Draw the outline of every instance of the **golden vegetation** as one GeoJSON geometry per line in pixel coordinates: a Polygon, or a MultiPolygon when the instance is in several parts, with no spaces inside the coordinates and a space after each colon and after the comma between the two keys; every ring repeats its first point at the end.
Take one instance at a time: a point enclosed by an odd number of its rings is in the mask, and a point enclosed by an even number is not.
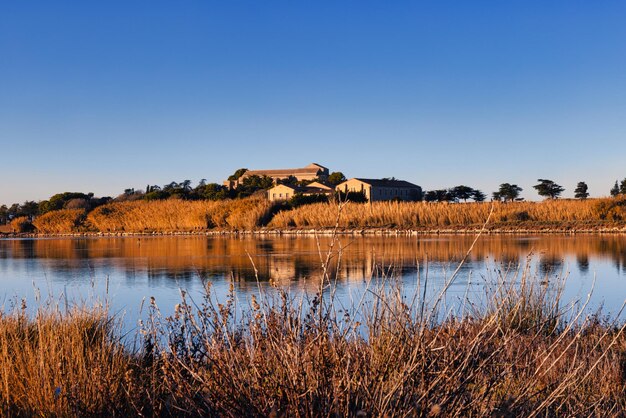
{"type": "MultiPolygon", "coordinates": [[[[337,221],[338,205],[333,203],[316,203],[274,213],[282,206],[259,198],[249,198],[223,201],[190,201],[175,199],[152,201],[133,201],[112,203],[96,208],[85,217],[82,209],[64,209],[46,213],[33,222],[39,233],[66,233],[86,231],[99,232],[186,232],[216,229],[223,230],[253,230],[266,226],[277,229],[294,228],[333,228],[337,221]]],[[[548,200],[541,202],[477,203],[377,202],[372,204],[346,203],[342,209],[339,228],[388,228],[426,230],[453,229],[476,229],[484,223],[493,205],[494,209],[489,228],[496,229],[587,229],[622,227],[626,226],[626,197],[582,200],[548,200]]],[[[11,226],[14,232],[31,232],[32,226],[26,217],[13,219],[11,226]]]]}
{"type": "Polygon", "coordinates": [[[85,209],[62,209],[60,210],[52,211],[36,218],[33,223],[38,232],[47,234],[58,233],[66,233],[75,231],[81,226],[85,216],[85,209]]]}
{"type": "Polygon", "coordinates": [[[14,218],[10,223],[10,225],[12,232],[17,233],[21,233],[32,232],[33,226],[28,217],[24,216],[14,218]]]}
{"type": "Polygon", "coordinates": [[[63,314],[59,308],[40,308],[33,319],[28,317],[23,308],[16,308],[13,312],[0,314],[0,410],[2,416],[103,416],[113,414],[117,408],[127,408],[130,403],[125,388],[125,375],[132,371],[129,354],[119,341],[119,333],[104,310],[95,308],[89,310],[73,309],[63,314]]]}
{"type": "Polygon", "coordinates": [[[452,319],[442,319],[436,305],[445,295],[431,303],[404,297],[401,286],[369,287],[371,298],[353,306],[335,306],[331,295],[294,298],[280,289],[269,289],[234,318],[236,298],[233,292],[220,304],[211,297],[209,286],[204,301],[181,300],[172,317],[162,318],[153,300],[149,317],[142,329],[143,347],[133,351],[121,345],[121,331],[100,307],[90,311],[43,308],[30,318],[21,307],[0,317],[0,413],[10,416],[344,416],[620,416],[626,412],[626,339],[622,325],[560,308],[559,287],[546,286],[525,270],[520,277],[500,277],[489,291],[486,303],[452,319]]]}
{"type": "Polygon", "coordinates": [[[272,204],[264,199],[247,199],[220,201],[189,201],[170,199],[158,201],[137,201],[108,204],[97,208],[88,215],[87,224],[97,231],[104,232],[139,232],[150,231],[167,232],[204,230],[213,228],[242,230],[255,229],[270,215],[272,204]]]}
{"type": "MultiPolygon", "coordinates": [[[[342,210],[338,225],[342,228],[387,228],[416,229],[463,228],[481,226],[489,215],[492,203],[374,202],[370,204],[346,203],[342,210]]],[[[510,203],[494,202],[494,210],[490,224],[493,229],[508,224],[514,226],[532,225],[537,223],[583,226],[588,223],[596,223],[621,222],[626,220],[626,199],[591,199],[587,200],[548,200],[541,202],[514,202],[510,203]]],[[[276,228],[327,228],[335,226],[338,216],[338,208],[336,204],[319,203],[300,207],[290,211],[281,211],[274,216],[269,226],[276,228]]]]}

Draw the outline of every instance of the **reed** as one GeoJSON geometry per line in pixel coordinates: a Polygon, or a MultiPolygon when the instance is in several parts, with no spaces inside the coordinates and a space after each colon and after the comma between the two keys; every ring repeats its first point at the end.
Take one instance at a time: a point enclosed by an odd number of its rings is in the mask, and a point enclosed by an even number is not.
{"type": "MultiPolygon", "coordinates": [[[[626,218],[626,199],[590,199],[586,200],[547,200],[542,202],[446,203],[410,202],[375,202],[371,204],[348,203],[344,206],[339,226],[343,228],[389,228],[412,229],[468,228],[481,226],[487,217],[493,204],[494,211],[490,228],[537,226],[543,225],[547,227],[557,225],[571,227],[579,227],[605,225],[623,225],[626,218]]],[[[294,210],[278,212],[268,226],[274,228],[333,228],[337,218],[337,205],[330,203],[319,203],[299,207],[294,210]]]]}
{"type": "Polygon", "coordinates": [[[146,231],[167,232],[204,230],[215,228],[233,230],[251,230],[261,225],[269,215],[272,209],[272,203],[262,199],[249,199],[218,201],[190,201],[171,199],[159,201],[138,201],[114,203],[98,207],[87,216],[87,227],[102,232],[142,232],[146,231]]]}
{"type": "Polygon", "coordinates": [[[58,233],[67,233],[79,231],[85,218],[86,214],[84,209],[63,209],[61,210],[52,211],[36,218],[33,222],[33,224],[38,232],[47,234],[58,233]]]}
{"type": "Polygon", "coordinates": [[[17,233],[25,233],[33,231],[33,226],[31,222],[28,217],[24,216],[20,216],[13,219],[10,223],[10,227],[12,232],[17,233]]]}
{"type": "Polygon", "coordinates": [[[621,322],[586,314],[584,302],[570,305],[560,299],[561,282],[549,284],[526,268],[511,274],[488,279],[484,301],[452,315],[442,307],[449,278],[438,295],[426,298],[419,290],[411,297],[393,277],[371,278],[365,296],[344,307],[333,296],[333,277],[324,278],[317,294],[293,295],[281,288],[265,288],[245,306],[240,306],[233,285],[225,300],[214,299],[209,281],[203,300],[192,300],[184,291],[172,317],[162,316],[154,299],[150,302],[149,315],[138,333],[142,347],[135,350],[121,344],[121,332],[104,308],[62,310],[58,305],[47,305],[29,317],[21,305],[0,316],[0,402],[3,416],[24,416],[276,416],[622,416],[626,411],[626,340],[621,322]]]}
{"type": "Polygon", "coordinates": [[[130,407],[133,403],[132,394],[125,392],[125,376],[132,372],[131,358],[119,339],[119,330],[104,308],[97,306],[85,308],[74,307],[65,311],[54,305],[42,306],[30,317],[27,312],[23,301],[22,306],[18,306],[8,313],[4,312],[0,315],[0,410],[3,416],[104,416],[119,411],[131,411],[130,407]]]}

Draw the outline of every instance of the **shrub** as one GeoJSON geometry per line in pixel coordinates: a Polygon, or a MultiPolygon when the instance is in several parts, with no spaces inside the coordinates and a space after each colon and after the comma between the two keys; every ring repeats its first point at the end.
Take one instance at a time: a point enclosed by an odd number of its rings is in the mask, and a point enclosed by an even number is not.
{"type": "Polygon", "coordinates": [[[34,227],[29,218],[25,216],[21,216],[13,219],[10,224],[13,232],[18,233],[28,233],[34,231],[34,227]]]}
{"type": "Polygon", "coordinates": [[[85,218],[85,210],[81,209],[63,209],[49,212],[35,219],[33,223],[38,232],[48,234],[77,232],[82,225],[85,218]]]}

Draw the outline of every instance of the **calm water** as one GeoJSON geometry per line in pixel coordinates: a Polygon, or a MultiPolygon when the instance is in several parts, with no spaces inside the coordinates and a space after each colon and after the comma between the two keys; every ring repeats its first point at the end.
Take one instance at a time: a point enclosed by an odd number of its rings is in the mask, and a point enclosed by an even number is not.
{"type": "MultiPolygon", "coordinates": [[[[247,303],[251,294],[270,283],[289,288],[294,293],[317,291],[322,273],[322,262],[331,244],[330,238],[300,237],[164,237],[13,239],[0,240],[0,303],[6,308],[22,298],[32,307],[39,293],[43,299],[52,294],[59,300],[88,300],[106,295],[115,312],[123,312],[128,323],[136,323],[143,300],[154,297],[162,310],[168,314],[179,300],[180,288],[197,298],[201,295],[206,281],[211,281],[217,298],[223,298],[232,282],[239,300],[247,303]]],[[[626,297],[626,236],[614,235],[484,236],[477,244],[451,289],[451,296],[460,298],[467,293],[478,299],[483,295],[485,283],[507,269],[514,271],[529,260],[532,270],[550,282],[567,274],[566,299],[585,298],[596,278],[592,302],[594,308],[603,306],[605,311],[617,311],[626,297]]],[[[342,237],[334,244],[330,273],[337,278],[337,294],[346,302],[364,290],[369,279],[392,276],[401,279],[408,294],[416,289],[419,275],[422,281],[428,271],[429,284],[435,289],[451,274],[474,240],[469,236],[420,236],[416,237],[342,237]],[[338,247],[343,250],[338,264],[338,247]]],[[[510,281],[516,278],[510,273],[510,281]]]]}

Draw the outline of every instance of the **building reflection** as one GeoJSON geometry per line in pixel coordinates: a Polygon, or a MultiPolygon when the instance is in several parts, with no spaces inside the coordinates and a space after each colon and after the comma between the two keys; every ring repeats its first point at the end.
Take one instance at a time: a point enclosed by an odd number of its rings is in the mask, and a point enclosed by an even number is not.
{"type": "MultiPolygon", "coordinates": [[[[391,269],[406,275],[416,273],[428,263],[456,263],[462,259],[474,240],[473,236],[426,236],[412,237],[381,236],[367,237],[340,236],[335,243],[328,237],[296,236],[239,236],[217,237],[198,236],[178,237],[131,237],[0,240],[0,262],[12,259],[30,259],[47,264],[45,267],[59,272],[86,269],[104,271],[116,269],[130,282],[140,275],[152,280],[173,280],[184,282],[196,280],[231,279],[243,286],[254,286],[257,280],[284,285],[297,281],[305,286],[318,286],[327,257],[326,274],[344,281],[365,280],[391,269]]],[[[540,271],[546,275],[563,269],[564,259],[572,258],[581,272],[588,271],[593,260],[600,259],[610,260],[619,272],[626,271],[626,237],[622,235],[550,235],[528,236],[486,235],[478,241],[469,257],[471,263],[483,263],[487,260],[505,265],[522,265],[529,255],[537,258],[540,271]]]]}

